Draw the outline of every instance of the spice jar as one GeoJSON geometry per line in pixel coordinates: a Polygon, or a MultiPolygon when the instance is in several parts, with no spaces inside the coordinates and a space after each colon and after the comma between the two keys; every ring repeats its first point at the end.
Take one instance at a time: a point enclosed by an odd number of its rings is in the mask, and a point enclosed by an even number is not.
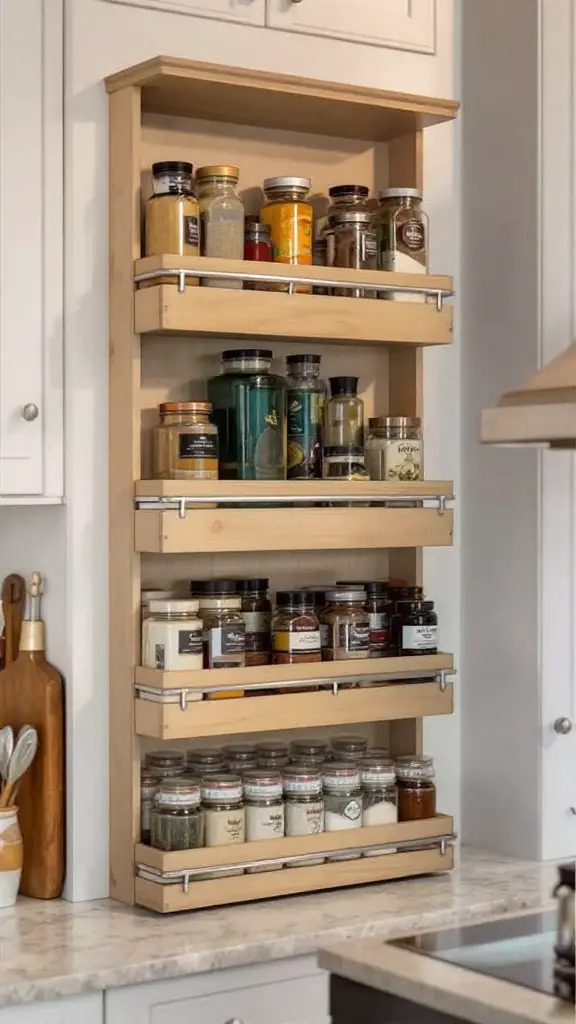
{"type": "Polygon", "coordinates": [[[387,585],[377,580],[366,583],[364,607],[368,614],[369,624],[369,638],[370,658],[383,658],[390,655],[390,617],[392,606],[389,595],[387,585]]]}
{"type": "Polygon", "coordinates": [[[397,610],[392,620],[392,637],[398,656],[424,655],[435,654],[438,650],[438,617],[434,609],[434,601],[398,601],[396,605],[397,610]]]}
{"type": "MultiPolygon", "coordinates": [[[[204,582],[204,592],[198,603],[203,624],[204,650],[204,668],[236,668],[245,666],[245,624],[241,612],[241,599],[236,595],[236,580],[210,580],[204,582]]],[[[223,691],[226,696],[242,696],[243,690],[223,691]]]]}
{"type": "MultiPolygon", "coordinates": [[[[213,165],[198,168],[196,174],[201,225],[201,256],[227,259],[242,260],[244,253],[244,205],[236,191],[239,175],[239,168],[227,165],[213,165]]],[[[242,289],[242,280],[209,278],[202,278],[202,286],[209,286],[242,289]]]]}
{"type": "Polygon", "coordinates": [[[328,191],[330,203],[327,214],[328,218],[338,215],[345,212],[360,212],[365,213],[369,211],[368,202],[370,190],[368,186],[362,185],[340,185],[331,187],[328,191]]]}
{"type": "Polygon", "coordinates": [[[266,665],[270,663],[271,629],[271,604],[268,594],[269,580],[265,578],[236,580],[236,588],[241,600],[241,613],[245,626],[246,666],[266,665]]]}
{"type": "MultiPolygon", "coordinates": [[[[344,762],[330,762],[324,766],[322,771],[325,811],[325,828],[326,832],[361,828],[363,799],[360,783],[360,777],[357,765],[344,762]]],[[[329,861],[357,859],[361,854],[353,852],[334,854],[327,858],[329,861]]]]}
{"type": "Polygon", "coordinates": [[[417,585],[397,584],[388,584],[388,593],[395,611],[399,601],[407,600],[412,601],[419,601],[424,599],[424,588],[417,585]]]}
{"type": "Polygon", "coordinates": [[[324,479],[350,480],[369,480],[370,476],[365,466],[364,457],[364,450],[362,446],[348,445],[333,445],[324,447],[323,460],[323,473],[324,479]]]}
{"type": "Polygon", "coordinates": [[[411,482],[421,480],[422,448],[420,419],[415,417],[393,417],[383,416],[368,419],[368,432],[365,445],[366,465],[372,480],[389,480],[399,482],[411,482]]]}
{"type": "Polygon", "coordinates": [[[201,780],[201,793],[205,816],[205,845],[209,847],[238,844],[245,842],[245,810],[243,802],[242,781],[238,775],[226,773],[201,780]]]}
{"type": "Polygon", "coordinates": [[[395,767],[398,789],[398,821],[405,821],[417,820],[434,817],[436,813],[436,788],[433,780],[435,773],[432,756],[426,755],[403,755],[396,758],[395,767]]]}
{"type": "Polygon", "coordinates": [[[151,846],[167,852],[200,848],[204,845],[204,816],[200,806],[200,787],[196,782],[183,778],[164,779],[158,786],[155,805],[151,812],[151,846]]]}
{"type": "Polygon", "coordinates": [[[214,420],[218,428],[220,456],[220,477],[227,479],[277,480],[286,478],[286,412],[285,379],[271,372],[273,352],[263,349],[226,350],[222,354],[222,373],[210,379],[207,384],[208,396],[214,407],[214,420]]]}
{"type": "MultiPolygon", "coordinates": [[[[246,772],[243,778],[243,785],[246,816],[246,842],[278,838],[284,837],[284,806],[282,781],[280,773],[259,769],[246,772]]],[[[258,872],[264,870],[274,870],[280,865],[272,865],[267,868],[248,868],[248,873],[258,872]]]]}
{"type": "Polygon", "coordinates": [[[290,744],[290,756],[292,763],[312,765],[323,765],[328,756],[328,743],[324,739],[314,737],[310,738],[295,739],[290,744]]]}
{"type": "MultiPolygon", "coordinates": [[[[363,813],[362,822],[364,827],[394,824],[398,821],[398,794],[394,764],[389,758],[380,759],[373,757],[362,759],[359,765],[363,795],[363,813]]],[[[376,856],[396,852],[396,847],[389,847],[377,848],[364,852],[364,856],[376,856]]]]}
{"type": "MultiPolygon", "coordinates": [[[[199,601],[187,599],[186,600],[150,601],[148,617],[142,623],[142,660],[144,667],[170,671],[193,670],[201,669],[203,665],[202,642],[202,622],[197,615],[199,601]]],[[[197,698],[202,700],[202,694],[198,693],[197,698]]],[[[191,699],[195,699],[193,693],[191,699]]]]}
{"type": "Polygon", "coordinates": [[[210,422],[212,403],[203,401],[173,402],[159,404],[159,412],[160,422],[155,431],[155,478],[160,479],[187,480],[214,480],[218,478],[218,431],[216,425],[210,422]]]}
{"type": "Polygon", "coordinates": [[[327,606],[321,615],[322,624],[330,628],[324,639],[325,645],[322,649],[323,660],[366,659],[370,657],[370,630],[368,613],[365,609],[365,592],[361,590],[331,590],[326,593],[327,606]]]}
{"type": "Polygon", "coordinates": [[[142,766],[140,773],[140,799],[141,843],[148,845],[151,843],[151,811],[155,804],[155,797],[160,778],[152,768],[142,766]]]}
{"type": "Polygon", "coordinates": [[[175,589],[171,590],[155,589],[145,589],[141,590],[141,621],[149,617],[149,602],[152,600],[169,600],[182,598],[183,594],[175,589]]]}
{"type": "MultiPolygon", "coordinates": [[[[327,263],[329,267],[360,270],[377,270],[377,251],[376,236],[372,224],[372,215],[368,212],[344,211],[331,216],[326,234],[327,244],[327,263]]],[[[375,298],[376,294],[373,290],[361,288],[347,289],[335,287],[332,294],[340,296],[362,298],[375,298]]]]}
{"type": "Polygon", "coordinates": [[[314,610],[313,600],[310,594],[304,591],[279,591],[276,596],[277,607],[272,622],[272,664],[292,664],[322,661],[319,622],[314,610]]]}
{"type": "MultiPolygon", "coordinates": [[[[262,222],[270,226],[272,243],[275,263],[291,265],[312,265],[313,227],[313,208],[307,198],[311,188],[311,180],[307,178],[284,176],[264,179],[263,186],[265,199],[260,216],[262,222]]],[[[311,285],[294,285],[295,292],[311,293],[311,285]]],[[[289,286],[281,284],[274,287],[278,290],[287,291],[289,286]]]]}
{"type": "Polygon", "coordinates": [[[212,774],[220,774],[226,771],[226,766],[222,749],[218,747],[208,747],[204,748],[193,748],[186,751],[186,768],[189,773],[200,778],[212,774]]]}
{"type": "Polygon", "coordinates": [[[289,355],[286,360],[288,448],[287,471],[288,479],[320,479],[322,475],[323,420],[326,394],[326,383],[319,377],[321,356],[313,354],[289,355]]]}
{"type": "MultiPolygon", "coordinates": [[[[244,260],[273,263],[273,255],[270,225],[261,223],[254,219],[248,217],[245,221],[244,246],[244,260]]],[[[265,281],[244,281],[244,288],[248,290],[270,290],[270,283],[265,281]]]]}
{"type": "MultiPolygon", "coordinates": [[[[319,770],[305,765],[290,765],[283,771],[283,785],[285,800],[285,831],[287,836],[317,835],[324,831],[324,801],[322,791],[322,777],[319,770]]],[[[315,856],[286,865],[290,867],[311,866],[324,863],[325,858],[315,856]]]]}
{"type": "Polygon", "coordinates": [[[227,771],[232,774],[242,775],[245,771],[256,769],[258,765],[256,748],[253,744],[243,743],[234,743],[223,746],[223,755],[227,765],[227,771]]]}
{"type": "Polygon", "coordinates": [[[144,766],[153,770],[155,775],[160,779],[172,777],[178,777],[184,774],[186,767],[186,755],[182,750],[169,749],[146,752],[144,760],[144,766]]]}
{"type": "MultiPolygon", "coordinates": [[[[145,233],[145,256],[169,254],[174,255],[199,256],[199,204],[193,194],[192,184],[193,164],[183,161],[161,161],[152,165],[154,195],[147,201],[145,233]]],[[[175,277],[161,278],[161,283],[175,283],[175,277]]],[[[187,286],[194,286],[198,284],[197,278],[187,280],[187,286]]]]}
{"type": "Polygon", "coordinates": [[[364,446],[364,402],[358,395],[358,377],[346,376],[329,378],[331,396],[326,405],[325,418],[324,445],[329,446],[364,446]]]}
{"type": "Polygon", "coordinates": [[[272,740],[270,741],[262,741],[256,744],[256,749],[258,764],[259,768],[271,769],[280,771],[289,764],[289,751],[287,745],[279,741],[272,740]]]}
{"type": "MultiPolygon", "coordinates": [[[[421,209],[422,193],[418,189],[401,187],[381,190],[378,196],[379,208],[374,217],[378,251],[378,270],[417,274],[427,273],[429,224],[428,215],[421,209]]],[[[402,301],[425,302],[425,295],[399,292],[380,293],[382,298],[402,301]]]]}
{"type": "Polygon", "coordinates": [[[332,739],[332,748],[335,761],[341,761],[357,763],[366,755],[367,747],[367,741],[364,737],[358,736],[340,736],[332,739]]]}

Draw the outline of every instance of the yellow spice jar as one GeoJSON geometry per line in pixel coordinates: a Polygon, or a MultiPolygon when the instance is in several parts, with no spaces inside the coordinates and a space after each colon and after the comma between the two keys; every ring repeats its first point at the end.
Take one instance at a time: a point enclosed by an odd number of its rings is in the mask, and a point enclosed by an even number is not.
{"type": "Polygon", "coordinates": [[[160,479],[187,480],[218,480],[218,433],[216,425],[210,422],[210,415],[213,408],[212,403],[204,401],[162,403],[159,407],[160,422],[156,429],[155,440],[155,478],[160,479]]]}
{"type": "MultiPolygon", "coordinates": [[[[307,198],[311,188],[311,180],[307,178],[283,176],[265,179],[263,185],[265,200],[260,216],[260,222],[270,226],[274,262],[282,264],[312,266],[313,228],[313,209],[307,198]]],[[[312,285],[298,285],[293,289],[298,292],[311,293],[312,285]]],[[[277,285],[278,290],[288,291],[288,285],[277,285]]]]}
{"type": "MultiPolygon", "coordinates": [[[[169,254],[174,255],[199,256],[199,209],[198,202],[193,193],[193,164],[183,161],[164,161],[153,164],[152,170],[154,195],[148,200],[146,212],[145,251],[146,256],[169,254]]],[[[187,279],[187,285],[198,285],[198,279],[187,279]]],[[[176,282],[176,277],[165,280],[176,282]]]]}

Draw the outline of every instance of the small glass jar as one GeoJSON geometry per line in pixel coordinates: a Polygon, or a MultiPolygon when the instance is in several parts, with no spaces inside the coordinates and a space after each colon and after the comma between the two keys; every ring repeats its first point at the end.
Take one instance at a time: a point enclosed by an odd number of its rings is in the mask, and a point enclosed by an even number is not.
{"type": "Polygon", "coordinates": [[[271,653],[271,604],[268,591],[270,581],[266,578],[236,580],[236,588],[241,600],[241,614],[245,624],[246,666],[266,665],[270,663],[271,653]]]}
{"type": "Polygon", "coordinates": [[[389,597],[387,584],[377,581],[366,582],[364,607],[368,614],[369,622],[369,640],[370,658],[382,658],[390,656],[390,620],[392,609],[392,604],[389,597]]]}
{"type": "MultiPolygon", "coordinates": [[[[203,623],[204,651],[204,667],[217,669],[244,667],[246,650],[245,622],[241,612],[241,599],[236,593],[236,580],[210,580],[204,582],[204,591],[198,602],[200,615],[203,623]]],[[[214,696],[243,696],[243,690],[231,690],[214,696]]]]}
{"type": "MultiPolygon", "coordinates": [[[[283,771],[283,785],[285,801],[285,828],[286,836],[307,836],[321,834],[324,830],[324,802],[322,790],[322,778],[320,770],[306,765],[290,765],[283,771]]],[[[288,867],[312,866],[324,863],[325,857],[315,856],[293,863],[288,863],[288,867]]]]}
{"type": "Polygon", "coordinates": [[[366,465],[372,480],[388,480],[394,482],[412,482],[421,480],[422,456],[421,421],[416,417],[394,417],[383,416],[369,418],[365,450],[366,465]]]}
{"type": "Polygon", "coordinates": [[[192,748],[186,751],[186,768],[187,772],[199,778],[213,774],[223,774],[226,770],[226,765],[224,758],[222,749],[218,747],[207,747],[205,748],[192,748]]]}
{"type": "Polygon", "coordinates": [[[281,771],[288,765],[290,759],[288,746],[284,743],[279,741],[271,740],[269,741],[262,741],[256,744],[256,749],[258,764],[258,768],[263,768],[281,771]]]}
{"type": "Polygon", "coordinates": [[[272,664],[293,664],[319,662],[322,660],[319,622],[314,610],[313,600],[307,591],[279,591],[276,596],[277,607],[272,622],[272,664]]]}
{"type": "MultiPolygon", "coordinates": [[[[251,218],[246,218],[245,222],[244,245],[244,259],[249,261],[273,263],[273,255],[270,225],[261,223],[251,218]]],[[[244,281],[244,290],[270,290],[270,283],[265,281],[244,281]]]]}
{"type": "Polygon", "coordinates": [[[332,445],[324,447],[323,458],[323,479],[344,480],[369,480],[370,476],[365,466],[363,446],[346,446],[332,445]]]}
{"type": "Polygon", "coordinates": [[[166,778],[182,776],[186,770],[186,755],[183,750],[169,749],[164,750],[155,750],[147,752],[144,759],[144,766],[153,770],[154,774],[161,780],[166,778]]]}
{"type": "Polygon", "coordinates": [[[332,739],[331,745],[335,761],[357,763],[366,756],[368,742],[364,737],[358,736],[340,736],[332,739]]]}
{"type": "MultiPolygon", "coordinates": [[[[369,212],[353,211],[345,211],[329,217],[329,225],[326,232],[327,248],[327,266],[335,268],[362,270],[377,270],[377,251],[376,236],[372,224],[372,217],[369,212]]],[[[361,298],[375,298],[376,294],[373,290],[362,288],[347,289],[335,287],[332,294],[339,296],[361,298]]]]}
{"type": "MultiPolygon", "coordinates": [[[[356,764],[345,762],[327,762],[322,771],[322,775],[325,809],[325,828],[327,832],[362,828],[362,817],[363,797],[360,782],[359,770],[356,764]]],[[[353,852],[334,854],[327,858],[329,861],[357,859],[361,854],[353,852]]]]}
{"type": "Polygon", "coordinates": [[[438,652],[438,616],[434,610],[434,601],[415,600],[417,601],[398,601],[396,605],[396,612],[392,620],[392,638],[398,656],[418,656],[434,654],[438,652]]]}
{"type": "Polygon", "coordinates": [[[213,409],[211,402],[199,401],[162,403],[159,407],[160,422],[155,431],[155,479],[192,480],[218,480],[218,429],[209,419],[213,409]]]}
{"type": "Polygon", "coordinates": [[[323,660],[330,661],[356,659],[366,659],[370,657],[370,630],[368,613],[365,609],[365,592],[361,590],[331,590],[326,593],[327,606],[321,615],[322,624],[330,627],[324,638],[325,645],[322,649],[323,660]]]}
{"type": "MultiPolygon", "coordinates": [[[[145,256],[170,254],[174,255],[199,256],[199,204],[193,194],[192,182],[193,168],[192,164],[184,161],[161,161],[152,165],[154,195],[148,200],[146,209],[145,256]]],[[[176,277],[160,278],[160,283],[175,283],[176,277]]],[[[187,286],[194,286],[198,284],[197,279],[188,279],[187,286]]]]}
{"type": "Polygon", "coordinates": [[[185,778],[174,778],[161,781],[157,788],[155,805],[151,812],[151,846],[167,852],[200,848],[204,845],[204,816],[200,806],[200,788],[197,783],[185,778]]]}
{"type": "Polygon", "coordinates": [[[234,743],[223,746],[223,754],[227,767],[229,773],[241,775],[246,771],[256,769],[258,765],[256,748],[254,744],[246,743],[234,743]]]}
{"type": "MultiPolygon", "coordinates": [[[[199,601],[190,599],[185,600],[149,601],[149,615],[142,623],[142,662],[144,667],[168,671],[187,671],[203,669],[202,638],[203,623],[197,615],[199,601]]],[[[202,699],[200,692],[197,699],[202,699]]]]}
{"type": "Polygon", "coordinates": [[[368,186],[362,185],[340,185],[331,187],[328,191],[330,203],[327,213],[328,218],[346,212],[360,212],[365,213],[369,211],[369,207],[368,203],[370,190],[368,186]]]}
{"type": "Polygon", "coordinates": [[[201,793],[205,816],[205,846],[210,847],[245,843],[245,812],[243,797],[242,781],[238,775],[227,773],[201,780],[201,793]]]}
{"type": "MultiPolygon", "coordinates": [[[[226,165],[213,165],[197,168],[196,176],[201,224],[201,256],[237,260],[242,260],[244,255],[244,205],[237,193],[239,171],[237,167],[226,165]]],[[[202,286],[241,289],[243,284],[242,280],[207,278],[202,278],[202,286]]]]}
{"type": "MultiPolygon", "coordinates": [[[[244,799],[246,811],[246,842],[280,838],[284,837],[284,808],[282,778],[278,772],[272,772],[260,768],[244,773],[243,780],[244,799]]],[[[280,865],[272,865],[271,868],[248,869],[248,873],[264,870],[275,870],[280,865]]]]}
{"type": "Polygon", "coordinates": [[[350,376],[329,377],[331,396],[326,405],[324,431],[324,445],[329,446],[364,446],[364,403],[358,394],[358,386],[359,378],[350,376]]]}
{"type": "MultiPolygon", "coordinates": [[[[262,222],[270,226],[272,243],[275,262],[281,264],[310,266],[312,262],[313,232],[313,208],[307,198],[312,184],[310,178],[283,176],[265,179],[263,183],[264,201],[260,216],[262,222]]],[[[309,294],[312,290],[310,285],[295,285],[294,291],[309,294]]],[[[279,284],[275,286],[275,290],[288,291],[288,285],[279,284]]]]}
{"type": "Polygon", "coordinates": [[[324,410],[326,395],[326,383],[319,377],[321,356],[314,354],[288,355],[286,362],[288,444],[287,475],[288,479],[320,479],[322,475],[323,425],[324,410]]]}
{"type": "MultiPolygon", "coordinates": [[[[415,274],[426,274],[428,265],[429,225],[428,215],[422,210],[422,193],[419,189],[399,187],[385,189],[379,192],[378,199],[379,207],[374,218],[378,250],[378,270],[415,274]]],[[[425,295],[404,293],[400,292],[381,293],[381,298],[403,301],[425,302],[425,295]]]]}
{"type": "Polygon", "coordinates": [[[436,813],[436,788],[434,782],[435,771],[432,756],[425,755],[403,755],[396,758],[395,766],[398,788],[398,821],[418,820],[434,817],[436,813]]]}
{"type": "Polygon", "coordinates": [[[293,764],[298,764],[317,765],[322,766],[328,757],[328,742],[321,738],[314,737],[310,738],[301,738],[293,740],[290,744],[290,759],[293,764]]]}
{"type": "Polygon", "coordinates": [[[160,779],[153,769],[143,765],[140,772],[140,799],[141,843],[147,845],[151,845],[151,811],[155,804],[155,797],[160,779]]]}
{"type": "MultiPolygon", "coordinates": [[[[363,827],[378,826],[396,824],[398,820],[398,794],[394,764],[391,759],[371,757],[362,759],[359,764],[363,797],[363,827]]],[[[395,847],[376,848],[362,854],[366,856],[377,856],[397,852],[395,847]]]]}

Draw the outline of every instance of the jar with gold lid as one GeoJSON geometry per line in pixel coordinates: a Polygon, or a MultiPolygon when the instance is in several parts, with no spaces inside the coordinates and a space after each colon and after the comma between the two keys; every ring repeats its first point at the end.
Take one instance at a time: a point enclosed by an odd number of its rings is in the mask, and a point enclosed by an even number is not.
{"type": "MultiPolygon", "coordinates": [[[[161,161],[152,165],[153,185],[153,195],[148,201],[146,211],[145,250],[146,256],[169,254],[174,255],[199,256],[199,206],[192,189],[193,165],[185,161],[161,161]]],[[[188,279],[187,286],[197,285],[197,279],[188,279]]],[[[174,283],[176,278],[165,278],[167,282],[174,283]]]]}
{"type": "Polygon", "coordinates": [[[203,401],[162,403],[159,407],[160,424],[156,427],[155,440],[155,478],[160,479],[189,480],[218,480],[218,433],[217,426],[209,420],[213,407],[211,402],[203,401]]]}
{"type": "MultiPolygon", "coordinates": [[[[201,251],[203,256],[225,259],[242,260],[244,255],[244,205],[237,192],[239,168],[231,165],[211,165],[198,168],[196,176],[201,225],[201,251]]],[[[203,278],[202,286],[242,289],[243,280],[210,278],[203,278]]]]}

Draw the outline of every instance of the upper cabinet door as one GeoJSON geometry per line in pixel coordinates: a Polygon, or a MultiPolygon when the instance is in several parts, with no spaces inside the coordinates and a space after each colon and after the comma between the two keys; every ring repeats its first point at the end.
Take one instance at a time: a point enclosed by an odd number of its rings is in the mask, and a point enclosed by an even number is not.
{"type": "Polygon", "coordinates": [[[172,12],[227,21],[244,23],[264,27],[265,23],[265,0],[108,0],[106,1],[144,8],[152,8],[167,12],[172,12]]]}
{"type": "Polygon", "coordinates": [[[436,0],[267,0],[267,26],[282,30],[337,38],[379,46],[407,50],[419,53],[435,54],[435,40],[436,0]]]}

